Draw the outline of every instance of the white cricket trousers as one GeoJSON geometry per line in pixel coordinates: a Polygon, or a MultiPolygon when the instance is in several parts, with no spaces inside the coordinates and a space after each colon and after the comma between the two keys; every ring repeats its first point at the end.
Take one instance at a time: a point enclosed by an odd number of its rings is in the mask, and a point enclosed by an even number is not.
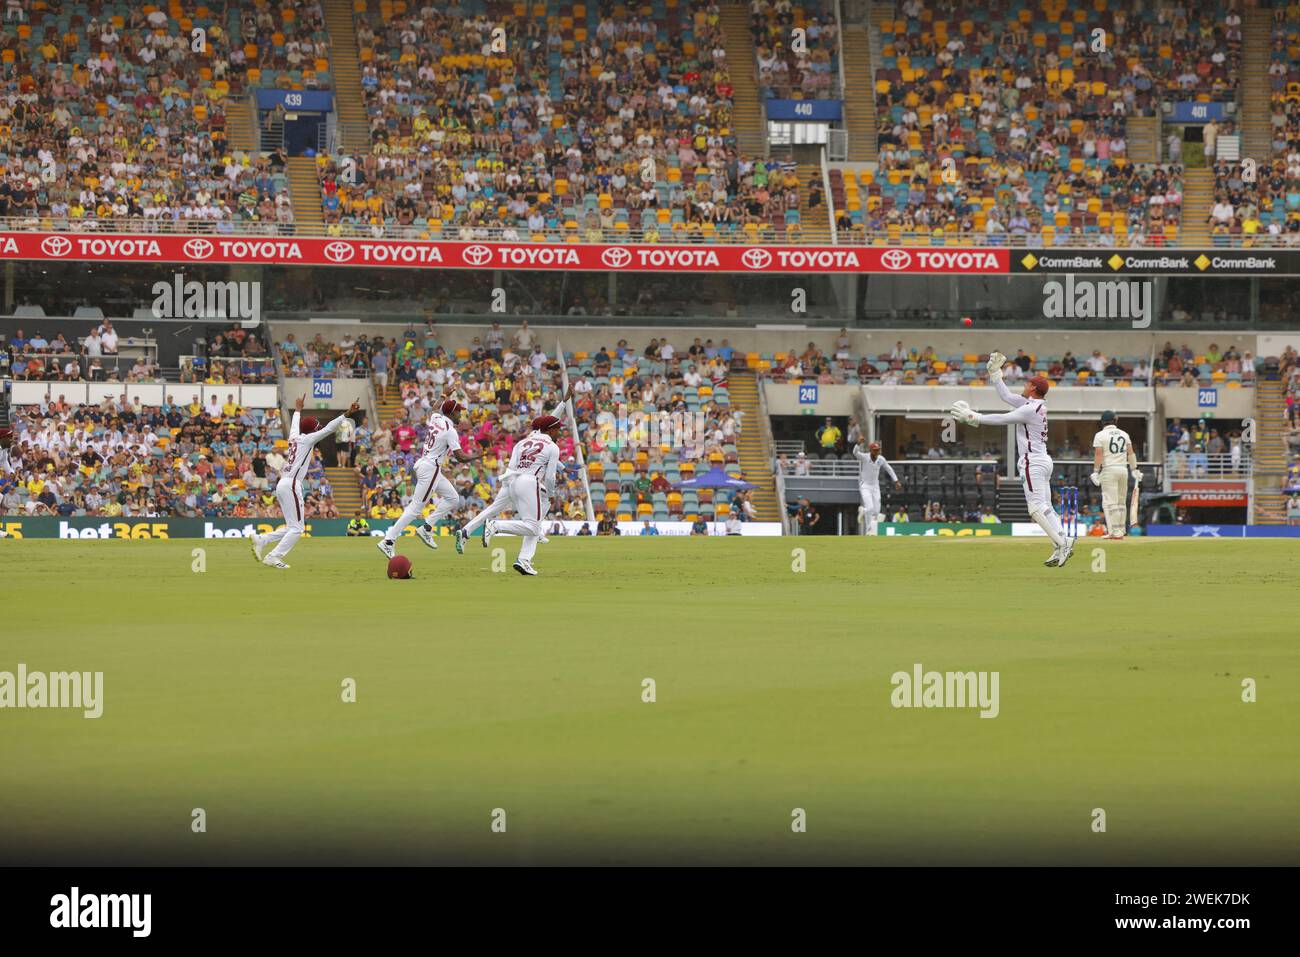
{"type": "Polygon", "coordinates": [[[1066,537],[1059,517],[1056,512],[1052,502],[1050,487],[1052,464],[1030,462],[1026,463],[1022,460],[1020,464],[1022,485],[1031,518],[1043,529],[1055,546],[1060,547],[1064,542],[1066,537]]]}
{"type": "Polygon", "coordinates": [[[268,534],[265,539],[265,543],[276,543],[275,548],[265,557],[282,560],[301,538],[304,530],[305,516],[305,506],[301,491],[292,480],[285,478],[277,483],[275,494],[284,518],[284,525],[268,534]]]}
{"type": "Polygon", "coordinates": [[[1126,466],[1102,468],[1100,479],[1100,484],[1103,500],[1103,508],[1108,534],[1122,537],[1126,531],[1125,514],[1127,510],[1128,470],[1126,466]]]}
{"type": "Polygon", "coordinates": [[[384,537],[390,543],[394,542],[409,524],[421,519],[424,509],[436,494],[437,502],[427,524],[433,525],[444,515],[454,509],[460,498],[454,486],[436,463],[421,458],[415,467],[416,484],[402,514],[387,531],[384,537]]]}
{"type": "Polygon", "coordinates": [[[877,521],[880,513],[881,497],[880,485],[863,482],[858,485],[864,513],[863,534],[874,536],[877,532],[877,521]]]}
{"type": "Polygon", "coordinates": [[[522,536],[523,540],[518,557],[520,561],[531,562],[543,532],[543,523],[549,511],[550,504],[549,495],[543,490],[540,478],[529,474],[520,474],[510,479],[510,496],[516,519],[508,521],[498,521],[497,526],[498,531],[522,536]]]}
{"type": "Polygon", "coordinates": [[[502,478],[493,501],[463,526],[463,530],[467,535],[473,532],[486,522],[512,507],[509,478],[502,478]]]}

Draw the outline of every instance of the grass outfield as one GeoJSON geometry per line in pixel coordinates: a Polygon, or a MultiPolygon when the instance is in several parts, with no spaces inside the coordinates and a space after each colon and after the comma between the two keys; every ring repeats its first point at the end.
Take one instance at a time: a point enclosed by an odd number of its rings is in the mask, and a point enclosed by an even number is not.
{"type": "MultiPolygon", "coordinates": [[[[1300,863],[1300,559],[1292,541],[1140,540],[1106,545],[1106,572],[1092,572],[1089,541],[1063,571],[1044,569],[1041,539],[559,539],[538,550],[539,579],[491,571],[491,553],[472,543],[464,557],[403,540],[419,580],[392,583],[371,541],[303,539],[284,574],[254,565],[244,541],[0,541],[10,600],[0,648],[0,669],[104,671],[104,716],[92,721],[73,711],[0,710],[0,862],[163,863],[702,863],[1300,863]],[[1000,672],[1000,715],[891,707],[892,673],[924,669],[1000,672]],[[1258,681],[1258,702],[1241,702],[1242,678],[1258,681]],[[190,832],[194,807],[206,809],[208,833],[190,832]],[[343,678],[356,679],[358,703],[341,703],[343,678]],[[790,831],[794,807],[807,810],[807,834],[790,831]],[[492,809],[506,809],[507,833],[490,832],[492,809]],[[206,548],[206,573],[191,572],[192,548],[206,548]],[[793,548],[807,549],[807,572],[791,572],[793,548]],[[657,681],[657,702],[641,702],[644,677],[657,681]],[[1093,808],[1106,809],[1107,832],[1091,831],[1093,808]]],[[[518,540],[500,539],[512,562],[518,540]]]]}

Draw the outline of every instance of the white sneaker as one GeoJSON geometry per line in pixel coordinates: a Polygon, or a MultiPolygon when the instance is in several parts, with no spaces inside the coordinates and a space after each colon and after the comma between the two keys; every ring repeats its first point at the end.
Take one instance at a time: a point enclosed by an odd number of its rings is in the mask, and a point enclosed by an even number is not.
{"type": "Polygon", "coordinates": [[[387,558],[392,559],[395,555],[395,545],[388,542],[385,538],[380,538],[376,544],[377,549],[381,551],[387,558]]]}
{"type": "Polygon", "coordinates": [[[490,520],[484,524],[483,540],[483,547],[488,548],[490,540],[496,533],[496,521],[490,520]]]}
{"type": "Polygon", "coordinates": [[[1076,539],[1072,537],[1066,539],[1061,550],[1059,562],[1057,567],[1063,567],[1072,555],[1076,539]]]}
{"type": "Polygon", "coordinates": [[[262,561],[262,556],[261,552],[264,542],[263,536],[253,533],[250,537],[251,548],[254,556],[257,561],[262,561]]]}
{"type": "Polygon", "coordinates": [[[416,536],[430,548],[436,550],[438,546],[433,535],[431,530],[419,525],[415,532],[416,536]]]}
{"type": "Polygon", "coordinates": [[[269,567],[288,570],[290,566],[275,558],[269,556],[260,562],[269,567]]]}
{"type": "Polygon", "coordinates": [[[523,560],[519,560],[514,563],[513,568],[522,575],[534,576],[539,574],[531,565],[531,563],[523,560]]]}
{"type": "Polygon", "coordinates": [[[1055,547],[1049,559],[1044,562],[1045,567],[1055,567],[1060,564],[1061,551],[1061,547],[1055,547]]]}

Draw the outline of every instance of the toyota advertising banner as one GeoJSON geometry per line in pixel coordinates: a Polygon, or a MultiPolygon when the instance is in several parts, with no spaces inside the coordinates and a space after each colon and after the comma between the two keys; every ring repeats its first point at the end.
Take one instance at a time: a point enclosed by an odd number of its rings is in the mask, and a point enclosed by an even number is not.
{"type": "Polygon", "coordinates": [[[863,273],[905,273],[1003,275],[1009,271],[1009,252],[1005,249],[910,249],[875,247],[632,244],[620,245],[526,242],[489,242],[481,243],[330,238],[259,237],[0,232],[0,259],[16,260],[279,265],[394,267],[448,269],[481,269],[788,274],[863,273]]]}
{"type": "Polygon", "coordinates": [[[1105,249],[913,248],[869,246],[680,245],[674,244],[583,244],[560,242],[455,242],[322,237],[0,232],[0,260],[131,262],[178,264],[343,266],[454,269],[486,269],[773,274],[880,273],[948,275],[1031,275],[1035,274],[1300,276],[1300,250],[1199,249],[1105,249]]]}

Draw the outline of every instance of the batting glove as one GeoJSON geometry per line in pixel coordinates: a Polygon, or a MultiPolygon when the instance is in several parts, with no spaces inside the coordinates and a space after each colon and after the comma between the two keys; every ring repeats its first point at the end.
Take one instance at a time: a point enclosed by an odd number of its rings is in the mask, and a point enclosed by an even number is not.
{"type": "Polygon", "coordinates": [[[1092,482],[1095,486],[1100,486],[1100,473],[1096,472],[1092,472],[1089,477],[1092,482]]]}

